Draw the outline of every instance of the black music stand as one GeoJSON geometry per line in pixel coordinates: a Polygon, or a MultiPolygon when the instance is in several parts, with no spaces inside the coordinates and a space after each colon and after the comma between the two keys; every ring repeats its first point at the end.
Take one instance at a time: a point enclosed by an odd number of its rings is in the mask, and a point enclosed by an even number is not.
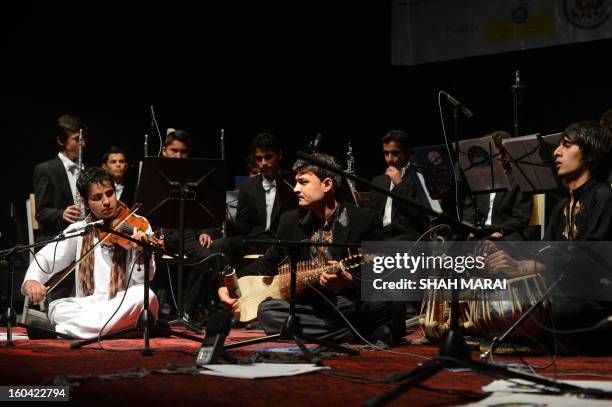
{"type": "MultiPolygon", "coordinates": [[[[471,191],[471,199],[474,206],[474,216],[475,226],[479,228],[484,228],[485,224],[479,224],[480,217],[479,212],[477,195],[505,191],[511,188],[511,181],[505,171],[504,164],[500,157],[502,153],[498,151],[493,142],[492,137],[488,136],[479,138],[459,141],[459,163],[466,181],[471,191]]],[[[492,224],[490,229],[496,230],[492,224]]]]}
{"type": "Polygon", "coordinates": [[[422,173],[428,193],[432,199],[444,199],[447,193],[454,188],[454,179],[452,169],[452,163],[446,145],[440,144],[413,148],[412,160],[416,163],[413,166],[417,167],[417,170],[422,173]]]}
{"type": "MultiPolygon", "coordinates": [[[[279,333],[234,343],[224,346],[224,350],[228,350],[240,347],[276,340],[291,340],[296,344],[306,359],[311,363],[320,364],[321,360],[315,357],[312,353],[305,345],[306,342],[313,343],[344,353],[351,355],[358,355],[359,351],[355,349],[343,346],[330,341],[304,335],[302,331],[299,316],[295,314],[295,307],[297,287],[297,281],[296,262],[291,259],[290,285],[289,314],[279,333]]],[[[355,248],[361,246],[361,244],[347,243],[330,243],[307,241],[263,240],[245,240],[246,243],[252,244],[270,245],[284,247],[286,251],[292,248],[318,246],[355,248]]]]}
{"type": "Polygon", "coordinates": [[[225,208],[225,170],[224,161],[216,159],[173,159],[154,157],[146,157],[143,163],[136,197],[136,201],[142,203],[141,213],[153,226],[167,228],[178,228],[178,293],[177,312],[178,318],[170,323],[179,324],[191,330],[196,331],[193,326],[182,319],[183,313],[183,279],[185,218],[189,219],[190,228],[220,227],[224,218],[225,208]]]}
{"type": "Polygon", "coordinates": [[[511,167],[521,190],[527,192],[540,193],[557,189],[563,186],[556,174],[556,170],[552,152],[559,143],[562,137],[562,133],[556,133],[543,136],[538,133],[510,139],[502,140],[502,144],[506,151],[509,158],[511,167]]]}

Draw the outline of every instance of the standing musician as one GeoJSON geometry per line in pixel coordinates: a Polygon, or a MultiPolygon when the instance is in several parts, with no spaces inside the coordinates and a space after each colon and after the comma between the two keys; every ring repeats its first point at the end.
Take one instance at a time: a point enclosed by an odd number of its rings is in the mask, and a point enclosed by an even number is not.
{"type": "MultiPolygon", "coordinates": [[[[44,327],[78,338],[92,338],[101,333],[106,334],[135,325],[143,307],[144,292],[143,283],[145,277],[140,247],[133,242],[125,241],[120,244],[114,243],[111,235],[102,242],[97,228],[93,228],[86,236],[72,237],[57,243],[50,243],[37,253],[26,273],[21,290],[31,303],[39,303],[46,294],[47,289],[44,284],[53,276],[74,262],[79,261],[74,276],[76,287],[76,296],[59,299],[50,303],[48,313],[50,325],[44,327]],[[92,247],[94,251],[86,257],[82,258],[92,247]]],[[[94,167],[84,171],[78,179],[77,187],[90,214],[84,221],[77,222],[67,228],[63,233],[67,235],[87,223],[99,220],[110,226],[116,220],[119,213],[128,211],[123,204],[118,203],[111,175],[105,169],[94,167]]],[[[134,229],[132,238],[143,241],[151,231],[146,223],[146,231],[134,229]]],[[[158,308],[157,297],[150,291],[150,308],[153,316],[157,316],[158,308]]],[[[155,265],[152,258],[151,263],[151,279],[155,270],[155,265]]],[[[138,219],[145,220],[137,215],[131,215],[138,219]]]]}
{"type": "MultiPolygon", "coordinates": [[[[612,166],[612,140],[607,130],[596,122],[581,122],[570,125],[564,132],[560,144],[554,152],[557,174],[567,189],[567,196],[558,203],[552,211],[544,240],[549,241],[612,241],[612,190],[606,181],[612,166]]],[[[570,330],[589,328],[612,314],[612,307],[609,302],[605,302],[567,296],[553,298],[552,307],[552,319],[556,330],[570,330]]],[[[565,334],[558,335],[560,350],[565,353],[586,353],[609,352],[609,345],[612,338],[612,331],[608,324],[597,331],[587,330],[569,335],[565,334]]],[[[486,263],[490,271],[514,276],[536,272],[536,262],[527,260],[523,261],[516,261],[504,251],[498,251],[487,257],[486,263]]],[[[579,275],[565,275],[560,285],[571,284],[577,280],[588,281],[590,269],[579,275]]],[[[537,271],[544,270],[542,266],[538,264],[537,271]]],[[[580,266],[575,264],[572,268],[576,271],[580,266]]],[[[562,260],[569,263],[574,260],[562,260]]]]}
{"type": "MultiPolygon", "coordinates": [[[[292,168],[296,173],[296,185],[294,190],[298,195],[299,208],[286,212],[281,216],[275,239],[295,241],[310,240],[322,242],[354,243],[382,239],[382,227],[380,217],[376,212],[366,208],[359,208],[339,200],[336,195],[336,188],[341,182],[341,177],[330,171],[310,164],[299,159],[292,168]]],[[[296,315],[299,315],[304,335],[323,338],[339,342],[347,342],[356,339],[339,312],[346,316],[362,335],[391,344],[404,334],[405,327],[404,318],[397,318],[388,302],[360,302],[360,283],[357,273],[341,270],[321,274],[318,284],[297,296],[296,315]],[[331,307],[330,302],[338,309],[331,307]]],[[[278,333],[289,312],[289,301],[272,299],[259,304],[258,320],[267,334],[278,333]]],[[[347,257],[347,249],[316,246],[288,250],[293,261],[316,261],[324,264],[347,257]]],[[[277,267],[286,257],[286,251],[279,247],[271,246],[263,257],[240,271],[239,275],[275,275],[277,267]]],[[[218,290],[221,301],[232,307],[237,301],[231,298],[225,286],[218,290]]],[[[312,154],[318,159],[340,169],[334,157],[323,154],[312,154]]]]}
{"type": "MultiPolygon", "coordinates": [[[[33,180],[36,202],[36,219],[40,225],[41,233],[38,239],[45,240],[54,236],[71,224],[81,219],[83,215],[81,208],[77,203],[77,193],[76,182],[80,169],[76,167],[79,156],[79,138],[80,130],[83,129],[85,137],[87,127],[78,117],[70,115],[63,115],[57,119],[56,128],[56,141],[60,151],[55,158],[37,165],[33,172],[33,180]]],[[[81,151],[84,147],[85,140],[82,140],[81,151]]]]}
{"type": "MultiPolygon", "coordinates": [[[[391,130],[382,139],[384,157],[388,167],[385,173],[373,178],[372,183],[377,186],[390,190],[406,198],[426,206],[436,205],[438,202],[429,202],[428,196],[414,167],[410,166],[409,158],[410,152],[408,134],[402,130],[391,130]]],[[[416,240],[428,229],[429,217],[420,211],[410,206],[395,202],[392,198],[373,190],[370,193],[370,200],[369,207],[378,212],[383,217],[383,226],[384,240],[416,240]]],[[[439,205],[434,208],[440,210],[439,205]]]]}

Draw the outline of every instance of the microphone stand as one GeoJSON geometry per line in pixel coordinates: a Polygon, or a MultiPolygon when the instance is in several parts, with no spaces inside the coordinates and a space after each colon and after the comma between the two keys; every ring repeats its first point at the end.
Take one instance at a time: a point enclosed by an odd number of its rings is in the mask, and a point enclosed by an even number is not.
{"type": "MultiPolygon", "coordinates": [[[[517,378],[544,385],[560,392],[569,392],[601,396],[603,391],[596,389],[588,389],[560,382],[553,381],[543,377],[515,371],[503,366],[499,366],[479,361],[473,361],[458,324],[459,314],[458,294],[457,290],[453,290],[452,296],[450,329],[440,345],[438,356],[410,371],[401,374],[399,380],[406,380],[396,387],[377,398],[371,399],[364,403],[367,407],[381,406],[392,400],[446,368],[460,366],[469,368],[476,372],[494,377],[517,378]]],[[[419,209],[427,213],[432,213],[450,225],[475,234],[477,236],[482,237],[484,232],[466,223],[444,213],[440,213],[375,185],[364,179],[337,168],[298,150],[297,156],[315,165],[329,170],[344,177],[363,183],[371,188],[403,203],[419,209]]]]}
{"type": "MultiPolygon", "coordinates": [[[[275,340],[291,340],[297,345],[305,359],[314,364],[320,364],[321,360],[313,355],[311,351],[305,346],[305,342],[314,343],[344,353],[351,355],[358,355],[359,351],[333,342],[309,336],[303,334],[299,316],[296,313],[297,277],[297,260],[291,259],[290,284],[289,314],[281,328],[279,333],[225,345],[223,349],[227,350],[259,343],[275,340]]],[[[330,243],[307,241],[300,241],[245,239],[245,244],[266,244],[284,247],[284,249],[316,246],[352,248],[361,246],[361,244],[355,243],[330,243]]]]}
{"type": "Polygon", "coordinates": [[[149,243],[132,238],[131,236],[114,230],[103,224],[95,226],[103,231],[117,236],[137,244],[143,248],[144,270],[145,270],[143,287],[144,291],[143,298],[144,298],[143,309],[139,318],[135,326],[123,329],[115,332],[84,340],[71,344],[71,349],[78,349],[82,347],[102,340],[118,338],[134,332],[142,333],[144,344],[142,352],[144,356],[152,356],[153,352],[149,345],[150,332],[154,329],[159,332],[198,342],[203,340],[198,337],[173,331],[169,328],[159,326],[155,324],[155,319],[151,314],[149,308],[149,296],[150,280],[149,282],[151,256],[155,252],[163,253],[163,250],[149,243]]]}
{"type": "Polygon", "coordinates": [[[520,83],[520,75],[519,70],[515,70],[515,84],[511,87],[513,96],[513,116],[514,122],[513,120],[514,130],[514,137],[519,137],[520,134],[519,129],[519,106],[522,102],[520,99],[520,92],[523,87],[520,83]]]}

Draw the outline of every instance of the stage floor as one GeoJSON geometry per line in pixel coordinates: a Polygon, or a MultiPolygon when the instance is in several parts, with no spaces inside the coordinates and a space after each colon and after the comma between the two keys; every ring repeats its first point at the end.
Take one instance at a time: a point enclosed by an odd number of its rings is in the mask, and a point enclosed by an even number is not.
{"type": "MultiPolygon", "coordinates": [[[[362,349],[360,356],[345,356],[335,355],[324,359],[323,364],[331,369],[315,373],[283,378],[249,380],[224,378],[200,375],[193,368],[200,343],[172,337],[151,339],[152,356],[142,356],[143,339],[117,339],[102,342],[103,349],[97,343],[78,350],[71,350],[69,340],[27,340],[24,328],[13,329],[15,347],[7,348],[5,340],[0,341],[0,385],[71,385],[70,400],[88,405],[256,405],[362,405],[366,400],[381,395],[395,385],[388,383],[389,375],[411,369],[437,354],[437,347],[422,345],[401,345],[389,351],[362,349]]],[[[469,371],[444,371],[424,383],[424,387],[411,390],[392,403],[398,405],[455,405],[469,403],[486,397],[481,388],[495,379],[477,375],[469,371]]],[[[558,357],[553,365],[537,372],[551,378],[589,380],[612,380],[612,357],[558,357]]],[[[291,343],[264,343],[230,351],[236,357],[265,359],[273,361],[279,356],[293,356],[294,362],[300,363],[292,353],[278,351],[294,350],[291,343]]],[[[226,343],[262,336],[262,331],[233,330],[226,343]]],[[[540,366],[550,365],[550,356],[523,358],[530,364],[540,366]]],[[[495,361],[502,362],[523,363],[518,358],[497,356],[495,361]]],[[[0,333],[6,339],[6,328],[0,328],[0,333]]]]}

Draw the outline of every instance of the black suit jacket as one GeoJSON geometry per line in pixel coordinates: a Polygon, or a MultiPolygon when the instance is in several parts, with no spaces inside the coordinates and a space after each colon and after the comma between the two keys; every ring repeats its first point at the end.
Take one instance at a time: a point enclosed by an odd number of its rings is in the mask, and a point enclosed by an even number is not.
{"type": "Polygon", "coordinates": [[[55,158],[37,165],[34,169],[33,176],[33,183],[36,200],[36,219],[39,223],[41,230],[41,234],[40,238],[51,237],[57,234],[68,227],[69,223],[63,220],[63,213],[66,207],[74,204],[72,193],[64,165],[59,157],[55,158]]]}
{"type": "Polygon", "coordinates": [[[228,224],[228,234],[242,236],[250,238],[273,237],[277,229],[281,215],[285,212],[297,208],[297,196],[293,191],[292,187],[279,177],[276,178],[276,193],[271,216],[271,223],[269,232],[265,232],[266,222],[266,211],[265,192],[262,185],[262,174],[246,179],[240,184],[237,208],[236,219],[228,224]]]}
{"type": "MultiPolygon", "coordinates": [[[[360,208],[348,203],[343,203],[333,228],[333,243],[359,243],[363,241],[377,241],[382,240],[382,219],[376,212],[367,208],[360,208]]],[[[310,210],[297,209],[284,213],[281,217],[276,235],[276,239],[294,241],[310,240],[316,225],[316,219],[310,210]]],[[[310,247],[295,248],[286,250],[282,247],[272,246],[266,252],[263,258],[254,262],[239,272],[239,276],[252,275],[268,275],[272,276],[276,274],[278,265],[289,255],[292,260],[297,261],[310,260],[311,254],[310,247]]],[[[333,260],[340,260],[347,257],[347,249],[330,247],[329,252],[333,260]]],[[[360,280],[355,279],[353,294],[359,291],[360,280]]]]}
{"type": "MultiPolygon", "coordinates": [[[[392,236],[407,234],[415,241],[424,231],[428,230],[429,216],[409,205],[406,205],[393,200],[391,217],[392,221],[391,226],[391,232],[392,236]]],[[[419,203],[425,206],[428,206],[414,168],[408,167],[405,172],[402,182],[394,187],[393,192],[401,196],[419,203]]],[[[369,207],[377,212],[383,217],[384,213],[387,196],[377,191],[371,190],[369,197],[369,207]]],[[[392,182],[387,175],[383,174],[374,178],[371,183],[388,191],[392,182]]]]}
{"type": "Polygon", "coordinates": [[[131,181],[132,177],[125,176],[124,181],[124,188],[120,199],[119,200],[125,203],[128,207],[132,207],[134,203],[135,195],[135,184],[131,181]]]}
{"type": "MultiPolygon", "coordinates": [[[[531,195],[523,194],[520,189],[517,183],[513,181],[510,191],[497,192],[493,201],[492,224],[492,228],[501,231],[505,239],[512,240],[522,240],[524,229],[528,226],[532,211],[533,203],[533,199],[531,195]]],[[[467,204],[464,209],[464,220],[474,224],[478,223],[482,225],[486,220],[490,207],[489,193],[476,195],[477,210],[477,214],[471,198],[467,201],[467,204]]]]}

